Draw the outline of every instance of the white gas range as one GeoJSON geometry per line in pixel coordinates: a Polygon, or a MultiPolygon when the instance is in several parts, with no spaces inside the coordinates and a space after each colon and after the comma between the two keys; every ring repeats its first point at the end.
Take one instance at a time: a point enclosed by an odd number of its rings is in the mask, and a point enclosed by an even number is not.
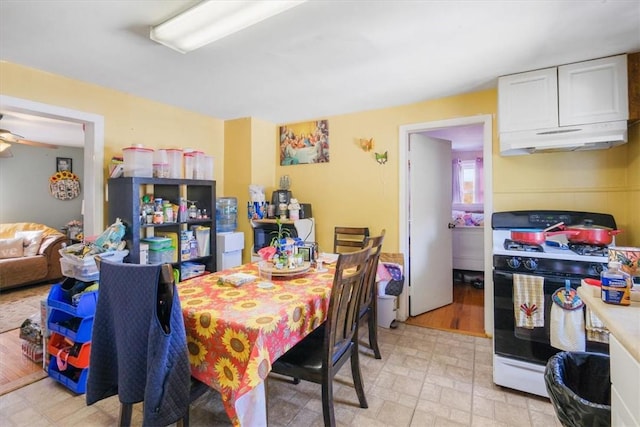
{"type": "MultiPolygon", "coordinates": [[[[564,248],[543,243],[539,245],[522,245],[513,241],[511,231],[515,229],[538,231],[560,222],[568,226],[582,224],[586,219],[600,226],[615,229],[616,225],[612,215],[594,213],[550,210],[546,211],[515,211],[494,213],[492,217],[493,240],[494,324],[494,382],[499,385],[547,397],[543,374],[547,360],[560,350],[550,345],[550,314],[552,303],[551,295],[557,290],[564,287],[569,283],[572,288],[577,288],[585,278],[598,278],[608,263],[608,251],[606,246],[591,246],[587,247],[568,245],[564,248]],[[544,315],[544,325],[530,329],[521,327],[516,320],[518,309],[514,300],[514,278],[515,274],[541,277],[543,281],[543,296],[541,302],[544,315]]],[[[608,352],[608,344],[587,341],[586,351],[608,352]]]]}

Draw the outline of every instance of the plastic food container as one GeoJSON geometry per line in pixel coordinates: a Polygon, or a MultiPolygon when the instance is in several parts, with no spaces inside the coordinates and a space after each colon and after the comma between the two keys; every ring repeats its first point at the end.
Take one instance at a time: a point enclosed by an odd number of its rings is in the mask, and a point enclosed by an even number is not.
{"type": "Polygon", "coordinates": [[[128,147],[123,149],[123,172],[125,177],[153,177],[153,156],[154,150],[148,148],[133,146],[135,147],[128,147]]]}
{"type": "Polygon", "coordinates": [[[166,149],[169,173],[168,177],[171,178],[180,179],[183,177],[182,175],[183,149],[166,149]]]}
{"type": "Polygon", "coordinates": [[[157,264],[172,263],[174,256],[175,248],[171,247],[155,250],[149,250],[149,264],[157,264]]]}
{"type": "Polygon", "coordinates": [[[142,239],[141,238],[141,242],[147,243],[149,246],[149,250],[155,250],[155,251],[164,249],[172,247],[172,239],[168,237],[162,237],[156,236],[154,237],[150,237],[142,239]]]}

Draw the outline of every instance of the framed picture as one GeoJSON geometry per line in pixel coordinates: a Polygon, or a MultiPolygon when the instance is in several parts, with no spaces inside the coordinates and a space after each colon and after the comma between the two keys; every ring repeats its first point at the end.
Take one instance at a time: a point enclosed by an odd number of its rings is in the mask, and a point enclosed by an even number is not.
{"type": "Polygon", "coordinates": [[[72,172],[72,158],[56,157],[56,171],[59,172],[65,171],[72,172]]]}
{"type": "Polygon", "coordinates": [[[329,162],[329,131],[328,120],[320,120],[280,126],[279,131],[280,165],[289,165],[319,163],[325,163],[329,162]]]}

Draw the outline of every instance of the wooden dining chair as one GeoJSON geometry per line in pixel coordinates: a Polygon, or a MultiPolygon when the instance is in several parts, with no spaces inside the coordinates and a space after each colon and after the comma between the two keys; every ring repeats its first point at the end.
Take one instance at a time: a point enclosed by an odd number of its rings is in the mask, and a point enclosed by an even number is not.
{"type": "Polygon", "coordinates": [[[338,226],[334,228],[334,244],[333,253],[343,253],[350,252],[362,249],[366,246],[369,235],[369,231],[368,227],[348,227],[338,226]]]}
{"type": "Polygon", "coordinates": [[[381,359],[381,354],[378,343],[377,336],[377,297],[376,280],[378,263],[380,258],[381,250],[386,230],[382,229],[380,236],[369,237],[368,243],[370,250],[370,254],[368,259],[364,277],[362,290],[359,317],[361,323],[365,318],[368,326],[369,343],[370,347],[373,351],[376,359],[381,359]]]}
{"type": "Polygon", "coordinates": [[[360,296],[366,265],[370,250],[367,248],[353,253],[339,255],[332,287],[328,312],[326,321],[274,362],[272,368],[272,372],[294,378],[295,385],[301,380],[322,384],[322,402],[324,422],[325,426],[335,426],[335,420],[333,398],[333,379],[345,362],[350,358],[353,381],[360,407],[368,408],[363,386],[359,363],[358,346],[358,329],[360,296]]]}
{"type": "Polygon", "coordinates": [[[100,285],[92,332],[92,344],[86,398],[87,405],[117,394],[121,403],[119,419],[119,426],[131,426],[132,405],[143,401],[143,425],[168,425],[176,422],[185,426],[189,423],[189,404],[210,388],[191,377],[185,329],[182,312],[170,264],[143,265],[107,262],[98,258],[97,262],[100,273],[100,285]]]}

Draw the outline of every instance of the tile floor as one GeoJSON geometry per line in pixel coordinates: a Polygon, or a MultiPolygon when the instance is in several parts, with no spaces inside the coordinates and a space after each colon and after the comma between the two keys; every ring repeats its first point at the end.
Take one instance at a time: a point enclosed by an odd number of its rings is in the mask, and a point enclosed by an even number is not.
{"type": "MultiPolygon", "coordinates": [[[[368,348],[361,348],[361,363],[369,409],[360,409],[352,384],[348,362],[335,380],[334,392],[337,424],[341,426],[385,426],[404,427],[427,426],[561,426],[554,413],[552,405],[547,399],[495,386],[492,382],[491,340],[407,325],[401,323],[396,330],[380,329],[380,340],[383,360],[375,360],[368,348]]],[[[0,397],[0,423],[3,427],[24,426],[117,426],[119,403],[113,396],[87,408],[83,395],[78,396],[51,379],[47,378],[0,397]]],[[[275,376],[268,379],[268,418],[270,427],[296,426],[323,426],[320,385],[302,382],[297,386],[275,376]]],[[[229,425],[218,393],[212,392],[204,395],[191,406],[191,426],[222,426],[229,425]]],[[[141,425],[141,404],[134,407],[133,425],[141,425]]]]}

